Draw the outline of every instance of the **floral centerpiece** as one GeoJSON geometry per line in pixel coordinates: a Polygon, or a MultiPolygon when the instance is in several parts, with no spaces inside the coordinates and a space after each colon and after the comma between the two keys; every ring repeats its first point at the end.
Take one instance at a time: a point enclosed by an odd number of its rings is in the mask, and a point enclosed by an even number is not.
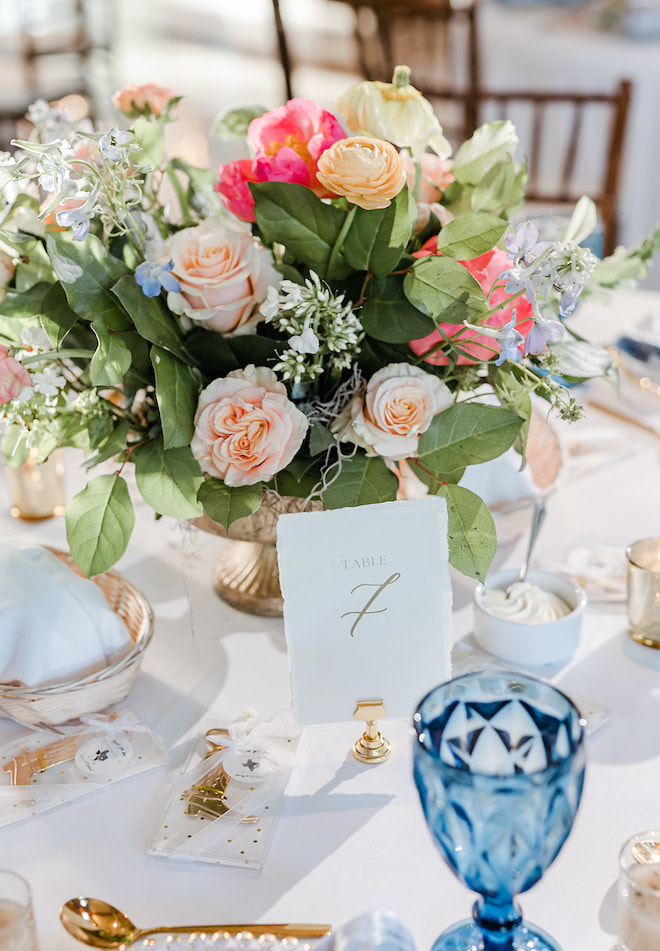
{"type": "Polygon", "coordinates": [[[124,553],[135,519],[124,467],[134,464],[137,489],[156,514],[187,520],[204,513],[226,527],[260,507],[264,489],[321,502],[326,509],[436,493],[448,501],[450,561],[471,577],[484,577],[497,547],[493,520],[483,500],[460,484],[466,467],[494,459],[515,446],[523,460],[532,393],[565,418],[576,418],[581,410],[566,384],[613,372],[609,355],[574,335],[565,321],[582,290],[641,276],[657,245],[657,235],[600,263],[580,242],[593,228],[596,213],[588,199],[581,200],[562,240],[544,245],[530,222],[511,228],[508,220],[524,201],[525,167],[515,160],[517,134],[509,121],[485,124],[453,155],[429,104],[410,83],[407,68],[398,68],[392,83],[360,83],[338,101],[336,115],[305,99],[293,99],[279,109],[229,112],[218,121],[219,134],[246,137],[250,156],[224,165],[215,173],[166,155],[163,132],[176,115],[178,99],[163,87],[127,87],[113,97],[126,125],[102,132],[39,101],[28,112],[35,134],[0,159],[3,199],[1,230],[0,395],[5,421],[3,449],[8,464],[19,465],[32,448],[43,461],[58,446],[80,447],[90,468],[114,460],[112,470],[93,476],[67,506],[66,527],[72,556],[87,575],[105,571],[124,553]]]}

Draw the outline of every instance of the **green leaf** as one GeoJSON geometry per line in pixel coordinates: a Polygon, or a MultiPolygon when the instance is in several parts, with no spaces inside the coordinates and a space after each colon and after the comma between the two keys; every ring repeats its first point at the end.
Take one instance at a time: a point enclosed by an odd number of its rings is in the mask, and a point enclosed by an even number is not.
{"type": "Polygon", "coordinates": [[[373,278],[366,284],[366,299],[359,313],[360,320],[366,333],[373,338],[390,343],[406,343],[411,340],[422,338],[433,332],[435,325],[431,319],[410,303],[404,292],[404,275],[392,275],[382,278],[373,278]]]}
{"type": "Polygon", "coordinates": [[[127,485],[119,475],[106,474],[91,479],[83,490],[70,500],[66,509],[65,518],[68,544],[75,562],[88,577],[104,572],[113,566],[126,551],[134,526],[135,516],[127,485]]]}
{"type": "Polygon", "coordinates": [[[170,449],[189,445],[194,433],[194,420],[200,387],[192,368],[175,357],[166,350],[153,346],[151,350],[151,360],[155,372],[156,388],[156,396],[159,408],[163,434],[164,449],[170,449]]]}
{"type": "Polygon", "coordinates": [[[136,482],[141,495],[154,510],[160,514],[182,519],[192,518],[202,514],[202,507],[196,498],[203,481],[202,471],[188,447],[165,449],[159,443],[149,442],[135,449],[131,457],[135,464],[136,482]]]}
{"type": "Polygon", "coordinates": [[[43,302],[54,285],[46,282],[40,282],[21,292],[13,289],[8,289],[5,298],[0,304],[0,315],[10,318],[27,319],[37,316],[43,307],[43,302]]]}
{"type": "Polygon", "coordinates": [[[463,402],[454,404],[436,415],[427,430],[421,434],[418,447],[418,457],[423,466],[432,472],[450,472],[461,467],[488,461],[501,455],[512,446],[523,423],[521,418],[505,409],[480,403],[463,402]]]}
{"type": "Polygon", "coordinates": [[[597,208],[593,200],[586,196],[582,196],[576,204],[566,229],[561,238],[562,243],[569,241],[573,241],[578,244],[591,235],[596,229],[598,225],[598,213],[597,208]]]}
{"type": "Polygon", "coordinates": [[[526,170],[523,164],[513,162],[511,158],[507,159],[494,165],[486,174],[472,192],[470,203],[473,211],[489,212],[507,218],[523,204],[525,196],[524,186],[526,178],[526,170]]]}
{"type": "Polygon", "coordinates": [[[378,277],[383,277],[391,272],[399,262],[407,246],[417,219],[417,206],[407,187],[405,185],[387,208],[368,210],[356,206],[355,215],[345,240],[343,250],[347,260],[357,270],[370,270],[378,277]]]}
{"type": "Polygon", "coordinates": [[[58,282],[50,286],[50,290],[43,300],[39,315],[41,325],[55,348],[59,348],[69,332],[75,325],[78,320],[78,316],[69,305],[62,285],[58,282]]]}
{"type": "Polygon", "coordinates": [[[509,409],[523,419],[523,424],[514,443],[514,449],[524,458],[532,408],[530,390],[524,383],[517,379],[514,372],[510,372],[504,367],[498,367],[491,363],[488,367],[488,379],[498,399],[504,408],[509,409]]]}
{"type": "Polygon", "coordinates": [[[155,169],[159,168],[164,159],[164,141],[160,127],[151,122],[147,118],[140,116],[133,122],[133,128],[140,151],[131,156],[135,165],[145,165],[155,169]]]}
{"type": "Polygon", "coordinates": [[[112,290],[132,319],[139,334],[148,341],[173,353],[179,357],[183,357],[182,336],[175,319],[166,308],[161,297],[148,298],[144,294],[132,275],[126,275],[112,285],[112,290]]]}
{"type": "Polygon", "coordinates": [[[404,279],[404,292],[410,303],[424,313],[443,323],[461,324],[466,320],[472,323],[476,322],[487,310],[484,293],[477,281],[464,266],[448,257],[432,255],[416,260],[411,269],[404,279]]]}
{"type": "Polygon", "coordinates": [[[206,330],[200,327],[192,330],[185,340],[185,348],[197,363],[207,380],[225,376],[231,371],[253,363],[258,366],[266,366],[275,361],[278,348],[281,348],[281,342],[254,334],[239,335],[231,338],[226,338],[222,334],[206,330]]]}
{"type": "Polygon", "coordinates": [[[221,479],[213,478],[204,480],[198,492],[198,498],[202,505],[205,513],[212,519],[228,529],[232,523],[257,511],[261,503],[262,497],[262,487],[261,483],[249,486],[228,487],[221,479]]]}
{"type": "Polygon", "coordinates": [[[549,348],[558,358],[558,362],[552,373],[562,377],[572,383],[603,376],[609,376],[613,366],[613,358],[610,351],[586,341],[567,339],[549,344],[549,348]]]}
{"type": "Polygon", "coordinates": [[[279,243],[285,246],[289,254],[326,279],[341,280],[351,274],[351,268],[343,254],[339,253],[335,256],[332,269],[327,271],[333,249],[340,235],[347,213],[317,198],[309,188],[293,183],[265,182],[248,185],[255,199],[255,212],[256,222],[263,240],[267,244],[279,243]]]}
{"type": "Polygon", "coordinates": [[[112,432],[108,435],[107,439],[92,452],[85,460],[84,464],[86,468],[90,468],[102,462],[115,457],[124,452],[131,427],[126,419],[121,419],[114,427],[112,432]]]}
{"type": "Polygon", "coordinates": [[[132,360],[130,351],[120,336],[109,332],[103,322],[99,320],[95,320],[90,324],[98,340],[98,345],[90,364],[90,369],[93,386],[117,386],[121,384],[125,375],[131,364],[132,360]]]}
{"type": "Polygon", "coordinates": [[[338,478],[328,485],[323,492],[323,500],[324,508],[331,509],[395,500],[399,483],[396,477],[386,466],[381,457],[368,457],[362,454],[357,454],[351,458],[342,460],[341,473],[338,478]]]}
{"type": "Polygon", "coordinates": [[[15,468],[23,464],[27,461],[30,450],[30,445],[28,439],[29,434],[26,428],[22,425],[9,425],[6,429],[1,442],[2,453],[4,457],[3,462],[11,468],[15,468]]]}
{"type": "Polygon", "coordinates": [[[450,564],[461,573],[477,580],[484,580],[497,550],[496,530],[493,518],[486,505],[477,495],[466,488],[458,485],[448,485],[440,488],[437,494],[445,498],[447,502],[448,520],[448,543],[450,564]]]}
{"type": "Polygon", "coordinates": [[[110,289],[128,270],[122,262],[108,253],[99,239],[90,234],[82,241],[74,243],[67,233],[50,232],[45,237],[51,263],[65,291],[69,304],[79,316],[104,321],[110,330],[128,329],[127,318],[110,289]]]}
{"type": "Polygon", "coordinates": [[[316,456],[322,453],[335,444],[335,438],[326,426],[317,421],[313,421],[310,426],[309,445],[310,455],[316,456]]]}
{"type": "Polygon", "coordinates": [[[456,218],[443,227],[438,236],[437,251],[457,260],[470,260],[483,254],[492,249],[500,239],[507,227],[507,222],[488,214],[478,213],[466,213],[456,218]]]}
{"type": "Polygon", "coordinates": [[[452,165],[452,172],[457,182],[461,184],[478,185],[493,166],[503,160],[512,159],[518,146],[518,137],[513,123],[508,120],[498,120],[486,124],[477,129],[469,140],[462,144],[455,155],[452,165]]]}

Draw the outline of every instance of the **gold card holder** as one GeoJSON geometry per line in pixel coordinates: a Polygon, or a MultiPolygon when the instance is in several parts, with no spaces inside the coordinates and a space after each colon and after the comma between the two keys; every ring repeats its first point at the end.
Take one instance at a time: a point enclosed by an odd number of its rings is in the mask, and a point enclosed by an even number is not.
{"type": "Polygon", "coordinates": [[[367,727],[362,735],[353,746],[353,754],[358,761],[367,764],[377,764],[385,761],[390,757],[392,750],[392,744],[378,731],[378,721],[388,715],[382,699],[374,700],[357,701],[356,709],[353,715],[354,719],[365,722],[367,727]]]}

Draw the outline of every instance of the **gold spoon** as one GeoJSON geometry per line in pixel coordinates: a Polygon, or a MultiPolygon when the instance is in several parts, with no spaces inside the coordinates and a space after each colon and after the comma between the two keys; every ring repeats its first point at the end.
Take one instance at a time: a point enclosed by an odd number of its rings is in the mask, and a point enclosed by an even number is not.
{"type": "Polygon", "coordinates": [[[81,942],[98,948],[113,949],[125,947],[146,936],[159,933],[186,934],[194,933],[235,935],[242,933],[254,936],[269,935],[279,938],[319,938],[331,931],[331,926],[323,924],[233,924],[160,927],[141,929],[136,926],[120,911],[104,901],[88,897],[72,898],[61,907],[60,916],[63,925],[70,934],[81,942]]]}
{"type": "Polygon", "coordinates": [[[653,864],[660,863],[660,842],[653,840],[643,840],[634,843],[632,847],[632,857],[640,864],[653,864]]]}

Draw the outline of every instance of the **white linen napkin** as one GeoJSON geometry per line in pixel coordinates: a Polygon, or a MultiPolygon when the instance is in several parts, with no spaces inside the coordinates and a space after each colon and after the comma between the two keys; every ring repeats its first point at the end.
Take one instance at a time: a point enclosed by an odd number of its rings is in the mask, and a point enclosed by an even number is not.
{"type": "Polygon", "coordinates": [[[132,646],[132,638],[124,622],[110,607],[99,587],[91,581],[81,577],[48,550],[38,546],[21,546],[12,541],[0,540],[0,683],[18,682],[31,686],[42,685],[85,676],[103,668],[116,660],[132,646]]]}

